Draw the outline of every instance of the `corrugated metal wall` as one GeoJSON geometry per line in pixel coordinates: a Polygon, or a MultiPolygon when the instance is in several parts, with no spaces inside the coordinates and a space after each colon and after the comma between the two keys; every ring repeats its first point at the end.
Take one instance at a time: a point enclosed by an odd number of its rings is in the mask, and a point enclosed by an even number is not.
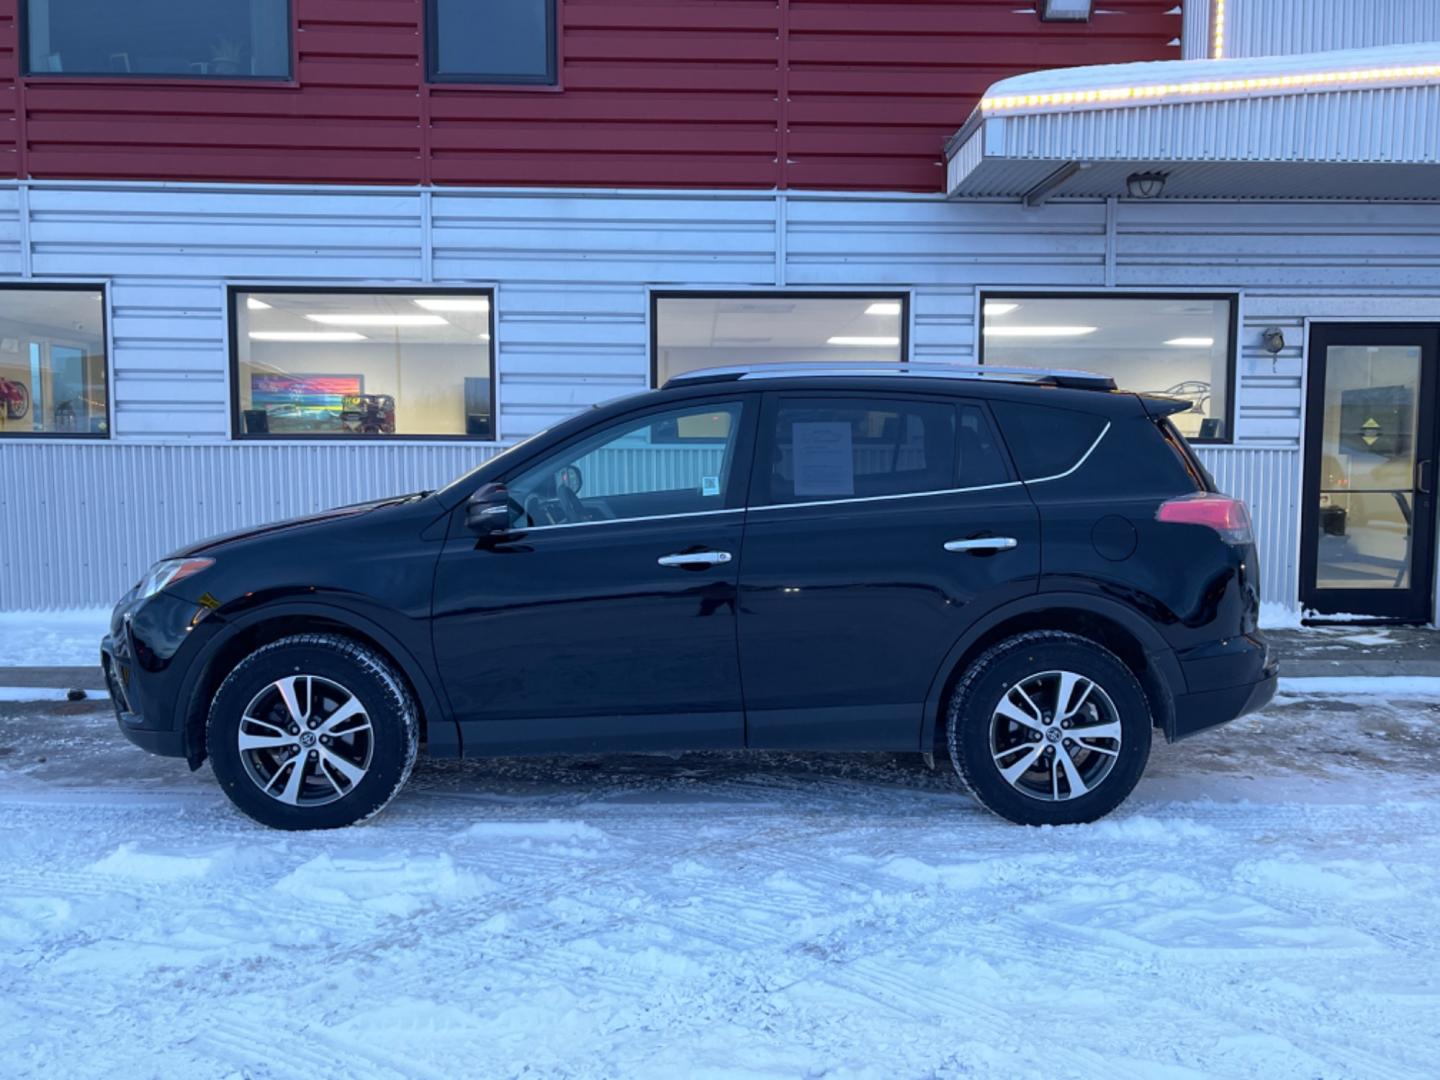
{"type": "Polygon", "coordinates": [[[0,442],[0,527],[0,611],[102,605],[117,599],[160,556],[206,536],[338,506],[441,485],[495,454],[494,448],[454,443],[394,446],[326,444],[291,446],[256,444],[159,445],[104,443],[58,445],[45,441],[0,442]]]}
{"type": "Polygon", "coordinates": [[[195,537],[339,503],[442,482],[494,448],[463,444],[230,444],[224,299],[226,284],[482,283],[496,286],[500,433],[506,441],[537,431],[587,405],[648,385],[650,288],[909,289],[914,359],[973,361],[980,288],[1241,291],[1237,448],[1204,451],[1217,477],[1252,503],[1262,535],[1267,598],[1293,601],[1296,495],[1306,319],[1433,319],[1440,306],[1440,205],[1054,202],[1035,210],[1001,202],[951,202],[924,196],[580,191],[396,191],[37,184],[0,189],[0,276],[106,281],[113,303],[114,440],[96,444],[0,441],[0,608],[101,603],[127,587],[150,560],[195,537]],[[1287,347],[1274,359],[1260,347],[1261,330],[1279,325],[1287,347]]]}

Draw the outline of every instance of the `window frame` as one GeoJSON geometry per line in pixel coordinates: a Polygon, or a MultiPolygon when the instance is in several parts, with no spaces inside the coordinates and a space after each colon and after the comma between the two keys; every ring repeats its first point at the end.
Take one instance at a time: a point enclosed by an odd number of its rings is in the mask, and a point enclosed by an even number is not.
{"type": "Polygon", "coordinates": [[[425,81],[427,85],[446,86],[465,86],[478,89],[482,88],[553,90],[560,89],[560,75],[562,55],[561,17],[563,0],[546,0],[548,36],[547,45],[547,69],[544,77],[526,76],[501,76],[493,74],[443,74],[438,67],[439,22],[438,0],[424,0],[424,19],[425,81]]]}
{"type": "Polygon", "coordinates": [[[67,72],[33,71],[31,64],[29,26],[31,0],[18,0],[17,27],[19,54],[19,80],[38,80],[42,82],[99,83],[121,82],[131,84],[231,86],[300,87],[297,77],[298,59],[295,6],[295,0],[285,0],[285,18],[287,71],[282,75],[232,75],[214,76],[194,74],[133,72],[67,72]]]}
{"type": "Polygon", "coordinates": [[[1167,291],[1055,290],[993,287],[977,289],[975,324],[978,328],[977,364],[983,366],[986,361],[984,307],[987,301],[1017,298],[1071,300],[1203,300],[1228,302],[1229,308],[1227,327],[1228,339],[1225,369],[1226,387],[1226,410],[1224,416],[1224,436],[1220,438],[1186,438],[1189,444],[1203,446],[1233,445],[1236,441],[1235,424],[1237,409],[1237,373],[1239,320],[1241,297],[1240,293],[1167,291]]]}
{"type": "MultiPolygon", "coordinates": [[[[901,303],[899,355],[893,363],[904,364],[909,362],[911,305],[912,294],[910,290],[883,290],[855,289],[819,291],[815,290],[762,289],[746,290],[657,289],[650,291],[649,322],[649,389],[658,389],[660,385],[658,375],[659,353],[659,306],[661,301],[671,299],[708,300],[838,300],[862,298],[873,301],[897,301],[901,303]]],[[[855,363],[841,360],[838,364],[855,363]]]]}
{"type": "Polygon", "coordinates": [[[226,284],[226,320],[230,442],[284,442],[303,445],[326,443],[463,443],[475,445],[497,445],[501,440],[498,388],[498,347],[496,333],[498,289],[491,285],[457,288],[447,288],[425,285],[410,287],[392,285],[367,287],[350,284],[327,286],[308,283],[302,286],[226,284]],[[393,435],[354,433],[315,434],[283,433],[252,434],[244,432],[239,379],[239,299],[241,295],[333,295],[342,293],[363,296],[386,295],[452,297],[475,297],[483,295],[489,299],[489,391],[492,410],[492,431],[490,437],[436,434],[429,435],[397,433],[393,435]]]}
{"type": "Polygon", "coordinates": [[[73,281],[48,282],[33,280],[0,283],[0,289],[6,290],[99,292],[101,297],[101,338],[105,393],[105,431],[101,433],[16,431],[0,430],[0,439],[69,440],[79,440],[87,442],[112,440],[114,436],[114,376],[111,358],[111,316],[109,282],[86,283],[73,281]]]}

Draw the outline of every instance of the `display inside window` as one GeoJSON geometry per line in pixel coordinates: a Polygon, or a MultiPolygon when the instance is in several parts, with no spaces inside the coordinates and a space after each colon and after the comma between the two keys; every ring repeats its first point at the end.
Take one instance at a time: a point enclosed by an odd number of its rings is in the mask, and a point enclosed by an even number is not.
{"type": "Polygon", "coordinates": [[[986,294],[983,303],[984,363],[1007,366],[1077,369],[1111,376],[1123,390],[1161,394],[1190,401],[1191,408],[1170,418],[1184,435],[1195,441],[1229,440],[1232,299],[1203,297],[1055,297],[986,294]]]}
{"type": "Polygon", "coordinates": [[[852,295],[823,297],[781,294],[660,296],[655,299],[655,370],[657,386],[678,374],[703,368],[759,363],[832,362],[885,363],[902,361],[905,302],[901,296],[852,295]]]}
{"type": "Polygon", "coordinates": [[[234,294],[237,435],[317,437],[456,436],[495,438],[491,349],[491,302],[488,293],[397,293],[238,291],[234,294]]]}
{"type": "Polygon", "coordinates": [[[108,432],[104,297],[98,288],[0,288],[0,435],[33,434],[104,437],[108,432]]]}
{"type": "Polygon", "coordinates": [[[470,0],[429,0],[427,7],[428,66],[431,81],[549,84],[556,83],[556,14],[554,0],[486,0],[485,4],[470,0]]]}
{"type": "Polygon", "coordinates": [[[290,75],[290,8],[286,0],[124,0],[28,0],[25,7],[27,65],[30,74],[285,79],[290,75]]]}

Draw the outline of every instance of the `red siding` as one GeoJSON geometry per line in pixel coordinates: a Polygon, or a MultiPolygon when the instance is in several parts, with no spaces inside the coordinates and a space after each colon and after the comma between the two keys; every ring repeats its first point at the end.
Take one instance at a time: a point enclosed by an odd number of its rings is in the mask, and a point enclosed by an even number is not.
{"type": "Polygon", "coordinates": [[[941,148],[989,84],[1008,75],[1044,67],[1176,57],[1180,23],[1174,0],[1105,0],[1091,24],[1045,24],[1015,0],[561,0],[561,88],[426,87],[423,80],[422,0],[296,0],[296,82],[272,85],[17,77],[16,0],[0,0],[0,175],[54,178],[679,187],[776,187],[936,191],[942,186],[941,148]]]}

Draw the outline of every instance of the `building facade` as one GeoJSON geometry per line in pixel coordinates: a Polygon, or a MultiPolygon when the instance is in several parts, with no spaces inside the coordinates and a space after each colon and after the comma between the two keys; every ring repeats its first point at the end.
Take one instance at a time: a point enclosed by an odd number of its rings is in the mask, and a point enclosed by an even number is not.
{"type": "Polygon", "coordinates": [[[1275,603],[1428,622],[1436,617],[1435,463],[1440,292],[1440,8],[1423,0],[1223,0],[1006,3],[650,0],[197,0],[176,17],[173,5],[137,0],[120,19],[92,0],[0,0],[0,118],[0,416],[0,610],[95,605],[110,602],[167,550],[207,534],[440,482],[575,411],[700,365],[799,359],[1048,365],[1106,370],[1124,385],[1192,399],[1182,423],[1222,488],[1249,501],[1260,538],[1264,596],[1275,603]]]}

